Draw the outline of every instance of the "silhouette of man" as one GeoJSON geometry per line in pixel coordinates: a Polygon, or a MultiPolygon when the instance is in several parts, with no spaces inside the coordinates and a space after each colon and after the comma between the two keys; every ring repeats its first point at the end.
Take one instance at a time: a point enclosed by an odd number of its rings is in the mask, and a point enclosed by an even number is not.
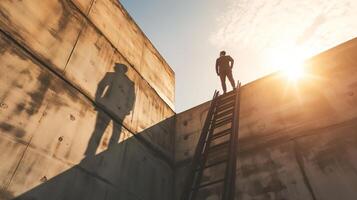
{"type": "Polygon", "coordinates": [[[235,89],[235,82],[232,74],[232,70],[234,62],[233,58],[230,56],[228,54],[227,56],[225,51],[221,51],[220,53],[220,57],[216,59],[216,72],[219,77],[220,77],[222,86],[223,92],[226,93],[226,77],[228,78],[231,84],[233,89],[235,89]]]}
{"type": "MultiPolygon", "coordinates": [[[[118,142],[120,135],[122,126],[121,125],[126,115],[130,114],[133,107],[135,101],[135,97],[134,84],[126,75],[128,69],[125,65],[116,63],[114,67],[114,72],[108,72],[98,84],[97,89],[95,96],[95,101],[101,105],[105,105],[109,112],[119,117],[122,120],[118,122],[113,122],[113,128],[111,137],[109,143],[109,147],[114,144],[118,142]]],[[[95,127],[91,137],[88,143],[87,149],[85,153],[86,156],[94,155],[100,143],[102,137],[105,131],[111,120],[111,118],[101,109],[97,109],[97,115],[95,127]]]]}

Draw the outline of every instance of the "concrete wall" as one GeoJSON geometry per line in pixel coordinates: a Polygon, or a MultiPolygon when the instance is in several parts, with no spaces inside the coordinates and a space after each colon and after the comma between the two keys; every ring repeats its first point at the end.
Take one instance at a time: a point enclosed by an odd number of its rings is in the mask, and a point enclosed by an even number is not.
{"type": "MultiPolygon", "coordinates": [[[[174,73],[120,4],[114,0],[56,0],[50,1],[28,0],[17,1],[3,0],[0,4],[0,152],[0,199],[57,199],[112,199],[155,200],[178,199],[183,183],[209,104],[206,103],[174,116],[174,73]]],[[[296,85],[290,85],[278,73],[254,82],[243,87],[240,118],[239,153],[237,169],[237,199],[356,199],[357,167],[357,137],[356,133],[357,101],[356,61],[357,43],[356,39],[319,55],[307,62],[309,75],[296,85]]],[[[215,199],[219,189],[212,189],[200,193],[202,199],[215,199]]],[[[204,174],[208,181],[215,173],[204,174]]]]}
{"type": "Polygon", "coordinates": [[[32,0],[16,1],[5,0],[0,2],[0,151],[0,199],[10,199],[14,197],[21,199],[48,199],[48,194],[54,199],[142,199],[170,199],[173,176],[172,168],[174,147],[173,118],[174,90],[174,73],[120,4],[114,0],[65,0],[43,1],[32,0]],[[152,188],[145,187],[152,183],[152,188]]]}
{"type": "MultiPolygon", "coordinates": [[[[351,200],[357,198],[355,187],[357,183],[357,134],[356,130],[357,118],[357,38],[314,57],[306,62],[306,76],[296,84],[290,83],[279,73],[261,79],[244,86],[241,91],[241,107],[238,151],[236,199],[242,200],[261,199],[316,199],[327,200],[342,199],[351,200]]],[[[183,178],[187,172],[187,167],[192,156],[204,119],[209,105],[206,103],[177,115],[176,131],[177,129],[175,158],[178,163],[176,170],[175,195],[178,200],[183,184],[183,178]]],[[[212,188],[201,193],[201,199],[217,199],[217,194],[221,190],[212,188]]],[[[205,180],[211,179],[217,173],[211,172],[203,176],[205,180]]]]}

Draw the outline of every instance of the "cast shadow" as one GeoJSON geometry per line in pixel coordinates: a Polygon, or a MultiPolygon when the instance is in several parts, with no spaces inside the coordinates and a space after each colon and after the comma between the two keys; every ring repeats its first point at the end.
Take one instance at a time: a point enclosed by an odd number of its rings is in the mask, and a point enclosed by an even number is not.
{"type": "MultiPolygon", "coordinates": [[[[167,130],[172,130],[174,126],[174,117],[170,117],[135,135],[129,133],[121,132],[124,134],[131,134],[128,138],[120,143],[114,144],[106,150],[98,154],[86,157],[79,163],[57,175],[46,180],[40,180],[43,182],[19,195],[12,195],[7,191],[1,191],[9,194],[3,200],[13,199],[18,200],[153,200],[164,200],[173,199],[173,144],[173,135],[167,130]]],[[[32,177],[31,184],[36,184],[36,180],[32,177]]],[[[43,173],[45,176],[46,170],[43,173]]]]}
{"type": "MultiPolygon", "coordinates": [[[[107,72],[103,78],[98,84],[95,96],[95,102],[99,105],[105,105],[109,106],[111,113],[116,113],[114,114],[120,118],[116,121],[119,123],[113,123],[112,135],[110,139],[108,148],[117,143],[120,137],[120,134],[122,130],[122,125],[125,118],[132,111],[135,101],[135,89],[134,84],[126,75],[127,70],[128,72],[128,67],[123,64],[116,63],[114,67],[114,72],[107,72]]],[[[85,152],[85,156],[93,156],[98,148],[106,128],[112,120],[104,111],[103,109],[97,109],[97,114],[95,127],[87,146],[87,148],[85,152]]]]}
{"type": "MultiPolygon", "coordinates": [[[[111,200],[163,200],[172,199],[173,171],[173,147],[174,137],[172,133],[175,117],[168,118],[146,129],[139,133],[133,134],[121,125],[126,116],[134,109],[135,96],[134,83],[126,76],[127,68],[124,64],[116,64],[113,72],[108,72],[99,83],[95,96],[97,115],[94,130],[93,130],[82,160],[79,160],[77,164],[52,177],[45,170],[39,174],[32,174],[30,179],[23,178],[29,182],[22,187],[29,187],[20,194],[15,195],[6,190],[0,192],[0,199],[33,200],[111,200]],[[112,135],[108,143],[103,145],[108,149],[96,154],[98,148],[100,149],[106,128],[112,122],[113,126],[112,135]],[[37,179],[37,176],[49,177],[37,179]],[[125,134],[123,138],[119,136],[125,134]]],[[[55,168],[57,161],[54,157],[50,168],[55,168]]],[[[19,187],[15,190],[24,190],[19,187]]],[[[42,166],[45,168],[50,166],[42,166]]]]}

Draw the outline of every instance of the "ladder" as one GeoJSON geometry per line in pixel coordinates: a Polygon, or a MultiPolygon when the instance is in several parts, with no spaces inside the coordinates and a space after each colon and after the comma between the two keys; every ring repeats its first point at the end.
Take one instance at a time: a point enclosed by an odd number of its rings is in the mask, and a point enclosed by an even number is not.
{"type": "Polygon", "coordinates": [[[200,200],[206,199],[208,194],[214,194],[220,200],[233,200],[235,195],[236,162],[237,158],[237,147],[239,123],[240,95],[240,89],[241,85],[238,81],[238,85],[236,89],[220,96],[218,91],[215,91],[197,146],[195,152],[183,192],[181,200],[200,200]]]}

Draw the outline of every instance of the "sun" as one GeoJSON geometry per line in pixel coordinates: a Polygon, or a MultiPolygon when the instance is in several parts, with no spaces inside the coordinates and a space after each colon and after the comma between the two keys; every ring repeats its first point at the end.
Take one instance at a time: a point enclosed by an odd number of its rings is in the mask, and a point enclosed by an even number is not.
{"type": "Polygon", "coordinates": [[[303,78],[304,74],[304,69],[302,64],[297,64],[299,65],[293,65],[289,67],[287,67],[283,69],[282,70],[283,76],[287,78],[287,80],[296,82],[302,78],[303,78]]]}
{"type": "Polygon", "coordinates": [[[285,51],[277,51],[271,52],[271,53],[269,57],[269,62],[270,68],[274,70],[275,71],[279,71],[283,77],[287,79],[290,82],[296,82],[301,79],[305,76],[304,65],[304,61],[306,57],[302,51],[298,51],[290,49],[285,49],[285,51]]]}

